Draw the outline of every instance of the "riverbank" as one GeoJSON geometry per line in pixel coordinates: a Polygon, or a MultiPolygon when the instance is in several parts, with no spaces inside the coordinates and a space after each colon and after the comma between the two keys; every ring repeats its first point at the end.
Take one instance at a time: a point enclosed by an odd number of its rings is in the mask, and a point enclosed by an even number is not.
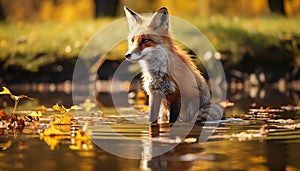
{"type": "MultiPolygon", "coordinates": [[[[73,69],[77,58],[81,50],[90,38],[99,30],[116,19],[107,18],[106,19],[78,21],[70,23],[51,22],[35,23],[20,22],[12,23],[1,23],[0,32],[0,82],[5,84],[14,83],[39,82],[62,82],[72,78],[73,69]]],[[[300,44],[300,21],[296,18],[290,18],[274,16],[268,16],[253,18],[248,18],[216,16],[211,16],[210,18],[192,19],[186,19],[202,31],[208,38],[218,52],[220,52],[224,68],[230,77],[232,70],[238,70],[244,73],[253,73],[265,72],[267,76],[271,80],[275,80],[280,77],[284,77],[288,73],[289,77],[298,77],[300,62],[300,54],[299,50],[300,44]]],[[[115,60],[122,59],[127,47],[127,43],[125,42],[120,44],[111,51],[107,58],[115,60]]]]}

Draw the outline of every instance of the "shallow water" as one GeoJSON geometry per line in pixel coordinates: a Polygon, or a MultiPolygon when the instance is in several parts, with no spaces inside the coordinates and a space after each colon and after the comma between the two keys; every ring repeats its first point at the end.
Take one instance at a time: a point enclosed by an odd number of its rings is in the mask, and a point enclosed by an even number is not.
{"type": "MultiPolygon", "coordinates": [[[[299,123],[299,112],[293,115],[295,120],[294,124],[285,124],[292,126],[287,128],[281,123],[267,123],[269,127],[265,129],[261,126],[266,124],[265,118],[249,119],[229,119],[234,114],[244,116],[255,101],[257,106],[271,106],[279,108],[283,105],[300,103],[292,97],[274,90],[266,93],[263,98],[258,96],[251,98],[246,94],[231,94],[229,100],[235,102],[235,106],[226,109],[227,120],[214,127],[215,122],[204,126],[180,123],[176,125],[164,124],[159,124],[151,126],[147,125],[147,116],[142,113],[137,114],[126,109],[126,115],[120,115],[112,108],[102,108],[102,114],[89,115],[89,116],[78,114],[80,123],[86,126],[93,143],[88,148],[76,147],[77,143],[73,143],[71,133],[79,126],[58,126],[57,129],[64,132],[64,136],[51,136],[47,139],[41,139],[40,134],[31,129],[26,129],[21,133],[14,134],[10,129],[7,136],[0,138],[0,170],[68,170],[72,171],[79,170],[89,171],[96,170],[300,170],[300,165],[298,161],[300,156],[300,128],[295,124],[299,123]],[[186,136],[184,128],[191,129],[186,136]],[[204,137],[208,141],[198,143],[204,137]],[[202,130],[206,131],[207,135],[201,134],[202,130]],[[130,157],[135,159],[124,158],[124,156],[130,157]],[[159,152],[166,152],[158,156],[159,152]],[[267,129],[269,133],[264,134],[267,129]]],[[[49,107],[54,103],[45,95],[38,97],[39,92],[34,95],[40,101],[32,102],[34,106],[45,105],[49,107]]],[[[68,94],[50,94],[65,104],[71,104],[68,94]]],[[[23,102],[24,107],[19,109],[24,110],[31,106],[23,102]]]]}
{"type": "MultiPolygon", "coordinates": [[[[197,133],[199,128],[194,128],[192,135],[189,135],[189,141],[176,141],[180,143],[169,151],[161,155],[153,157],[144,154],[151,153],[152,148],[165,147],[174,143],[174,139],[178,139],[178,137],[165,137],[158,139],[154,137],[151,141],[147,130],[147,125],[141,125],[137,129],[135,124],[126,124],[126,126],[112,124],[113,128],[118,130],[118,132],[128,138],[113,136],[109,131],[101,129],[97,126],[93,128],[92,138],[98,145],[109,144],[109,148],[114,148],[121,151],[123,155],[130,154],[139,155],[142,159],[130,159],[116,156],[111,154],[112,151],[107,152],[100,148],[94,143],[92,149],[79,149],[75,150],[71,148],[72,144],[69,136],[57,139],[54,136],[52,140],[46,142],[40,139],[39,135],[35,133],[20,133],[14,136],[11,133],[7,139],[1,139],[1,146],[6,146],[9,142],[11,145],[0,153],[1,157],[0,170],[83,170],[87,171],[92,170],[146,170],[150,169],[155,170],[285,170],[296,170],[300,169],[300,165],[298,161],[300,149],[299,137],[285,140],[266,140],[262,138],[249,138],[242,137],[232,138],[224,137],[213,139],[204,143],[199,143],[191,137],[198,137],[197,133]],[[51,143],[55,143],[55,148],[51,149],[51,143]],[[55,141],[59,141],[57,145],[55,141]]],[[[229,130],[219,129],[221,135],[232,135],[237,129],[230,133],[229,130]]],[[[252,125],[251,130],[255,130],[252,125]]],[[[249,131],[249,125],[246,126],[249,131]]],[[[239,128],[245,130],[247,128],[239,128]]]]}

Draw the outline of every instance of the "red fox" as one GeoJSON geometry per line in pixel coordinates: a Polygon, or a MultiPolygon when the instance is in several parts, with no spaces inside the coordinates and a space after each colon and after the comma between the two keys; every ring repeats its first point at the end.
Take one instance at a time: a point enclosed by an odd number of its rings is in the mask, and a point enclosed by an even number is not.
{"type": "Polygon", "coordinates": [[[124,7],[125,12],[128,22],[130,32],[128,36],[128,50],[125,56],[128,61],[139,62],[142,70],[143,86],[144,89],[149,96],[149,102],[150,116],[149,121],[153,123],[158,121],[160,115],[164,115],[169,114],[169,122],[181,121],[186,122],[192,121],[198,118],[207,118],[208,114],[201,114],[200,108],[206,105],[210,104],[210,93],[208,85],[206,81],[192,61],[187,53],[179,48],[171,37],[169,30],[169,18],[167,8],[163,7],[158,10],[153,16],[149,17],[142,16],[126,7],[124,7]]]}

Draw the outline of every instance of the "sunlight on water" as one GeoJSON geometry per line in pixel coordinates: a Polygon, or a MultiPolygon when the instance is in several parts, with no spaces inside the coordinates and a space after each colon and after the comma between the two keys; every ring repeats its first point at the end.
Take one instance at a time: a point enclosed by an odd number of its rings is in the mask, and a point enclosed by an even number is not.
{"type": "MultiPolygon", "coordinates": [[[[133,112],[129,109],[120,109],[126,112],[121,115],[113,108],[101,108],[101,112],[91,112],[87,115],[87,111],[81,110],[72,118],[63,118],[48,107],[44,112],[37,125],[29,125],[25,127],[22,133],[8,130],[2,126],[0,133],[0,170],[54,170],[83,170],[87,171],[98,170],[209,170],[300,170],[300,165],[298,161],[300,152],[299,113],[287,112],[293,106],[283,106],[268,108],[268,106],[247,108],[239,101],[234,101],[235,106],[226,110],[227,119],[219,122],[219,126],[215,129],[199,124],[194,125],[187,135],[181,134],[180,130],[188,125],[181,123],[176,125],[165,123],[149,125],[147,112],[143,111],[139,113],[133,112]],[[141,157],[139,159],[129,159],[116,156],[100,146],[102,145],[115,149],[116,153],[121,151],[124,155],[141,157]],[[202,129],[212,133],[207,142],[203,143],[198,142],[202,129]],[[157,149],[162,149],[169,146],[173,148],[158,156],[153,156],[157,149]],[[176,136],[169,131],[171,128],[178,131],[176,136]]],[[[17,112],[20,118],[32,112],[27,108],[35,108],[39,106],[35,100],[32,105],[24,103],[17,112]]],[[[247,99],[246,104],[252,104],[247,99]]],[[[140,111],[147,109],[139,107],[140,111]]]]}

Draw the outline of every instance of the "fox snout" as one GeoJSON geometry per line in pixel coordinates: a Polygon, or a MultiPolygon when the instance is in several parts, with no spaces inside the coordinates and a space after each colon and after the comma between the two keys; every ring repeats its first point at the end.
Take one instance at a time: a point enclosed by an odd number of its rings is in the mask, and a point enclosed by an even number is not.
{"type": "Polygon", "coordinates": [[[133,52],[127,52],[125,55],[126,60],[133,62],[139,59],[140,57],[139,58],[140,54],[141,53],[135,52],[131,53],[133,52]]]}
{"type": "Polygon", "coordinates": [[[125,55],[126,60],[127,59],[130,59],[132,55],[131,53],[127,52],[125,55]]]}
{"type": "Polygon", "coordinates": [[[140,57],[141,53],[140,47],[138,46],[130,46],[128,50],[125,55],[126,60],[131,61],[139,60],[137,59],[140,57]]]}
{"type": "Polygon", "coordinates": [[[143,58],[145,56],[143,55],[142,55],[141,51],[127,51],[127,53],[125,55],[126,60],[133,62],[137,61],[143,58]]]}

